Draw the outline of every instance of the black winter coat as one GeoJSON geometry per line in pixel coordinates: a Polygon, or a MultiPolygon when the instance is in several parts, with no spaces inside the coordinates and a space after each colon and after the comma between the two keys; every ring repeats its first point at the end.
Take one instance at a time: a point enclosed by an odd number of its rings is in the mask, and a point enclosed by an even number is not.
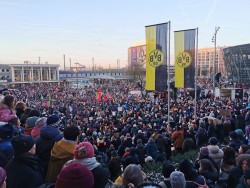
{"type": "Polygon", "coordinates": [[[23,155],[16,156],[11,160],[7,163],[6,167],[7,177],[8,177],[6,182],[8,188],[22,188],[20,187],[27,188],[35,188],[39,186],[44,182],[42,174],[43,174],[42,168],[40,164],[36,155],[22,154],[23,155]]]}
{"type": "Polygon", "coordinates": [[[235,188],[239,182],[240,179],[243,174],[243,172],[241,168],[240,167],[236,167],[232,169],[230,173],[228,178],[227,183],[228,188],[235,188]]]}
{"type": "Polygon", "coordinates": [[[109,175],[107,170],[104,168],[100,166],[97,167],[92,170],[91,171],[94,177],[94,187],[92,188],[104,188],[108,182],[109,175]]]}

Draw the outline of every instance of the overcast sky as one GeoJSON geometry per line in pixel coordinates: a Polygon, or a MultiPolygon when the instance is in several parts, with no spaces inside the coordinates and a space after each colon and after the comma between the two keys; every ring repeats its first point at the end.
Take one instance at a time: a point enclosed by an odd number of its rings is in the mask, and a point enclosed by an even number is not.
{"type": "Polygon", "coordinates": [[[88,67],[92,65],[92,57],[96,66],[115,67],[118,58],[120,62],[121,67],[126,67],[128,59],[128,48],[139,41],[145,41],[145,26],[160,23],[171,21],[171,56],[173,56],[174,50],[173,41],[174,35],[174,31],[188,29],[199,28],[199,48],[208,47],[213,47],[211,40],[216,26],[221,27],[217,34],[217,42],[218,46],[229,46],[250,43],[250,23],[249,14],[250,0],[153,0],[44,0],[0,0],[0,63],[22,63],[27,60],[37,64],[39,57],[42,63],[47,61],[51,64],[59,64],[63,66],[63,54],[66,54],[66,66],[69,66],[69,58],[72,58],[72,63],[77,62],[88,67]]]}

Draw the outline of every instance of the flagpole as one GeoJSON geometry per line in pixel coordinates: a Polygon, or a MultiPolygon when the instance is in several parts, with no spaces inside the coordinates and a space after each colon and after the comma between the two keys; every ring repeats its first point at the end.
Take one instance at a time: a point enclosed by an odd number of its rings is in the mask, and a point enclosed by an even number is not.
{"type": "Polygon", "coordinates": [[[194,120],[196,120],[197,114],[197,69],[198,53],[198,28],[197,26],[196,33],[196,52],[195,57],[196,55],[195,60],[195,93],[194,108],[194,120]]]}
{"type": "Polygon", "coordinates": [[[170,33],[171,21],[167,22],[169,23],[169,28],[168,26],[169,30],[169,36],[168,43],[169,41],[168,50],[168,125],[167,127],[169,132],[170,124],[170,33]]]}

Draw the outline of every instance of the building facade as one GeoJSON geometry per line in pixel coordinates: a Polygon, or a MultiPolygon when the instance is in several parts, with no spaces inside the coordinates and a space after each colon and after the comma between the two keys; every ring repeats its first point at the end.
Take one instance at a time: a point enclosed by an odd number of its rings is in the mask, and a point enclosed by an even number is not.
{"type": "Polygon", "coordinates": [[[224,57],[225,65],[227,72],[227,76],[230,80],[239,82],[240,83],[250,83],[250,44],[243,44],[245,45],[240,45],[226,48],[222,51],[224,51],[224,57]]]}
{"type": "MultiPolygon", "coordinates": [[[[144,64],[144,68],[146,68],[146,46],[145,42],[140,42],[128,48],[128,65],[129,67],[136,63],[142,63],[144,64]]],[[[174,78],[175,70],[174,65],[170,65],[170,78],[174,78]]]]}
{"type": "MultiPolygon", "coordinates": [[[[197,75],[200,76],[213,76],[214,55],[214,48],[200,48],[199,50],[198,48],[198,52],[197,71],[197,75]]],[[[215,74],[219,72],[223,75],[227,74],[226,73],[223,56],[223,48],[221,47],[217,47],[216,49],[215,68],[215,74]]]]}
{"type": "Polygon", "coordinates": [[[1,80],[7,80],[8,82],[17,83],[23,83],[48,82],[58,82],[59,80],[59,65],[53,64],[14,64],[6,65],[2,64],[1,66],[0,64],[0,76],[1,80]]]}

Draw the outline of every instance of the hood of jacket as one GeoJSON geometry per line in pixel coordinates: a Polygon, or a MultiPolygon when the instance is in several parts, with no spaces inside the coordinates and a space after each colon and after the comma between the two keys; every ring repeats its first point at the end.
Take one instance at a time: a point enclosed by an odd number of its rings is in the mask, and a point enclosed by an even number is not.
{"type": "Polygon", "coordinates": [[[217,145],[209,145],[207,146],[209,150],[209,154],[215,154],[220,153],[220,149],[221,150],[217,145]]]}
{"type": "Polygon", "coordinates": [[[74,150],[76,146],[76,143],[72,143],[68,142],[65,140],[61,140],[57,142],[56,142],[53,147],[51,153],[51,157],[52,161],[54,159],[61,159],[68,158],[72,157],[73,159],[74,150]]]}
{"type": "Polygon", "coordinates": [[[60,134],[60,133],[59,129],[58,129],[54,127],[45,125],[46,126],[42,126],[40,132],[40,137],[46,140],[50,140],[54,138],[55,137],[60,134]]]}

